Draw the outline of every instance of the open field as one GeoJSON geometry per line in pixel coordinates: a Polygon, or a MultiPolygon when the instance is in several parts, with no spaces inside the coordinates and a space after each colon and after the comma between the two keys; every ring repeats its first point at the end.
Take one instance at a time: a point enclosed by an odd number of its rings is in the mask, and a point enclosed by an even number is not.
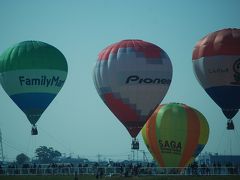
{"type": "MultiPolygon", "coordinates": [[[[120,177],[107,177],[101,179],[122,179],[141,180],[239,180],[240,178],[240,176],[236,176],[232,175],[233,176],[156,176],[138,177],[130,177],[126,178],[120,177]]],[[[75,176],[0,176],[0,179],[3,180],[75,180],[74,177],[75,176]]],[[[93,180],[97,178],[94,176],[78,176],[78,180],[93,180]]]]}

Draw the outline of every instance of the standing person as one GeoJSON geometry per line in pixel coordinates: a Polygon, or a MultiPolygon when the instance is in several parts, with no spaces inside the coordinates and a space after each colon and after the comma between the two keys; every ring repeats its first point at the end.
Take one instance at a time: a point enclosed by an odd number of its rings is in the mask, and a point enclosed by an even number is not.
{"type": "Polygon", "coordinates": [[[218,169],[218,175],[221,174],[221,163],[219,161],[217,165],[218,169]]]}
{"type": "Polygon", "coordinates": [[[78,180],[78,175],[76,171],[75,170],[74,176],[74,180],[78,180]]]}
{"type": "Polygon", "coordinates": [[[213,172],[215,176],[216,172],[216,168],[217,166],[215,162],[213,164],[213,170],[215,172],[213,172]]]}
{"type": "Polygon", "coordinates": [[[104,173],[104,169],[102,168],[100,168],[100,174],[99,172],[100,179],[103,178],[104,173]]]}
{"type": "Polygon", "coordinates": [[[209,175],[210,175],[210,173],[209,164],[206,164],[206,174],[209,175]]]}

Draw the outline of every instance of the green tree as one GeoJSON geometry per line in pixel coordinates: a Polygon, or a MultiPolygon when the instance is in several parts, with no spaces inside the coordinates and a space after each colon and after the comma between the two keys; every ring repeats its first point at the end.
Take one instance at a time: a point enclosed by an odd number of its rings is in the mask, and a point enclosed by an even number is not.
{"type": "Polygon", "coordinates": [[[20,154],[16,156],[16,160],[18,164],[23,164],[29,162],[30,158],[26,155],[23,153],[20,154]]]}
{"type": "Polygon", "coordinates": [[[35,150],[35,153],[38,160],[42,163],[49,163],[53,162],[54,158],[62,156],[60,155],[62,154],[58,151],[53,149],[52,147],[41,146],[39,147],[35,150]]]}

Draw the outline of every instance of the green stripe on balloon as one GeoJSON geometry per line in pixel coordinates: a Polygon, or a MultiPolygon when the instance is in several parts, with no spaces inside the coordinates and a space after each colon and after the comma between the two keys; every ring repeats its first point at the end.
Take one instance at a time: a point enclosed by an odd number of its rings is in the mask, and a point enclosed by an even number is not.
{"type": "Polygon", "coordinates": [[[13,46],[9,48],[0,56],[0,60],[2,64],[0,70],[0,72],[4,72],[8,71],[24,69],[56,69],[68,72],[67,63],[63,54],[56,48],[55,47],[43,42],[37,41],[25,41],[16,44],[13,46]]]}
{"type": "MultiPolygon", "coordinates": [[[[209,126],[206,119],[203,115],[203,114],[197,111],[196,112],[200,121],[200,134],[209,134],[209,126]]],[[[206,144],[208,140],[208,136],[200,136],[199,139],[199,144],[206,144]]]]}
{"type": "MultiPolygon", "coordinates": [[[[186,119],[186,113],[183,108],[179,107],[179,105],[174,103],[163,107],[163,109],[159,112],[162,112],[161,116],[157,116],[157,127],[155,128],[159,129],[159,133],[157,134],[158,140],[162,139],[162,144],[167,145],[167,142],[170,146],[171,142],[176,144],[181,143],[181,152],[185,146],[187,134],[186,133],[187,122],[186,119]]],[[[165,166],[171,167],[175,166],[179,164],[181,158],[180,153],[182,152],[176,153],[169,153],[165,150],[166,151],[161,151],[163,159],[164,159],[165,166]]]]}

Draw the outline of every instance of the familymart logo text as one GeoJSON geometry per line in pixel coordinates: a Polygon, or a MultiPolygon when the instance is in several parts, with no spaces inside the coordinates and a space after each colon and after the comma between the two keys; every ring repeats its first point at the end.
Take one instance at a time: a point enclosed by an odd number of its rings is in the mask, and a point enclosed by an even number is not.
{"type": "Polygon", "coordinates": [[[64,80],[61,80],[59,76],[46,77],[48,76],[45,75],[40,76],[42,77],[36,78],[31,78],[23,76],[19,76],[19,81],[21,86],[42,86],[49,87],[51,86],[62,87],[64,83],[64,80]]]}

